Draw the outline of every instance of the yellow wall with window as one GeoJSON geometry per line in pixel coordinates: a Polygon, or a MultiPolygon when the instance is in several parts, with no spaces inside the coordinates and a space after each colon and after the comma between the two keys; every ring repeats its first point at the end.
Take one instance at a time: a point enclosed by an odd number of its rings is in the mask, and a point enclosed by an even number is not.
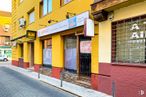
{"type": "Polygon", "coordinates": [[[120,20],[128,18],[137,16],[145,14],[146,12],[145,8],[146,2],[141,2],[130,6],[118,9],[114,11],[114,17],[113,21],[109,20],[99,23],[99,62],[104,62],[111,63],[111,22],[120,20]],[[107,45],[102,45],[105,44],[107,45]],[[106,30],[105,28],[106,26],[106,30]]]}

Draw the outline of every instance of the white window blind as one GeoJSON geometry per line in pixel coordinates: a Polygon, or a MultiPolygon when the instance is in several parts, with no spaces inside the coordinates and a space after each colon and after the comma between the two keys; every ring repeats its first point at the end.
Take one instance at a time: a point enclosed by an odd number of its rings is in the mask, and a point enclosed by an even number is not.
{"type": "Polygon", "coordinates": [[[29,13],[29,23],[33,23],[35,20],[35,16],[34,11],[33,11],[29,13]]]}
{"type": "Polygon", "coordinates": [[[64,0],[64,4],[66,4],[72,1],[73,0],[64,0]]]}

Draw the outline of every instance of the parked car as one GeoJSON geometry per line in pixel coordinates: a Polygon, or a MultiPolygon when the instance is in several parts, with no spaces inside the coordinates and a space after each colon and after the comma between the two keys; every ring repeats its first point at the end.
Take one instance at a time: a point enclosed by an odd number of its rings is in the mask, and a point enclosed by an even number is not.
{"type": "Polygon", "coordinates": [[[6,55],[0,55],[0,61],[6,61],[4,62],[8,61],[8,59],[6,55]]]}

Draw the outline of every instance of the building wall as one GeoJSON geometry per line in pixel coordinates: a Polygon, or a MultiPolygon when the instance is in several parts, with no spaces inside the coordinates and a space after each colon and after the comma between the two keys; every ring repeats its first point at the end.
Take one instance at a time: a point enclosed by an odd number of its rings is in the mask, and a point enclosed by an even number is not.
{"type": "Polygon", "coordinates": [[[111,22],[124,19],[141,15],[146,14],[145,6],[146,2],[142,2],[140,3],[134,4],[126,7],[114,10],[114,19],[111,21],[109,20],[99,23],[99,77],[98,75],[99,83],[98,81],[99,87],[99,91],[105,92],[109,94],[111,94],[112,90],[112,83],[114,80],[116,87],[116,93],[117,97],[145,97],[145,93],[144,95],[139,94],[142,92],[140,91],[146,91],[146,85],[145,87],[146,81],[144,67],[136,66],[125,66],[112,64],[111,59],[111,22]]]}
{"type": "MultiPolygon", "coordinates": [[[[99,34],[100,32],[99,37],[99,62],[105,62],[110,63],[111,61],[111,22],[113,22],[109,20],[107,21],[106,21],[99,23],[99,34]],[[107,44],[105,45],[102,44],[107,44]]],[[[115,10],[114,13],[114,17],[113,21],[115,21],[127,18],[136,16],[145,14],[146,13],[145,6],[146,2],[142,2],[142,3],[135,4],[130,6],[115,10]]]]}
{"type": "Polygon", "coordinates": [[[0,48],[1,52],[5,52],[0,54],[3,54],[1,55],[5,54],[10,61],[11,59],[11,48],[10,43],[11,29],[9,28],[7,32],[5,32],[4,27],[7,25],[11,26],[11,13],[9,12],[0,11],[0,48]]]}
{"type": "MultiPolygon", "coordinates": [[[[13,0],[12,13],[13,30],[12,28],[13,36],[13,38],[17,38],[18,37],[26,34],[26,30],[32,30],[36,31],[47,26],[49,26],[53,24],[55,24],[55,22],[48,24],[48,20],[52,19],[60,22],[66,19],[66,16],[67,12],[76,13],[76,15],[80,14],[86,11],[89,11],[90,13],[90,4],[94,1],[92,0],[74,0],[66,5],[60,6],[60,0],[52,0],[53,2],[53,8],[52,12],[40,18],[39,15],[39,6],[40,0],[25,0],[20,4],[19,4],[18,0],[13,0]],[[35,22],[30,24],[28,24],[28,12],[34,8],[35,10],[35,22]],[[22,17],[24,17],[26,20],[26,27],[25,27],[22,29],[19,28],[19,22],[18,20],[22,17]]],[[[76,28],[55,34],[46,36],[46,37],[51,38],[52,38],[52,77],[59,78],[60,78],[60,73],[61,71],[64,67],[64,46],[63,41],[64,43],[63,36],[64,35],[65,35],[79,31],[83,32],[83,25],[82,27],[76,28]]],[[[97,90],[97,84],[98,64],[98,25],[96,25],[95,31],[95,35],[92,39],[92,43],[91,66],[91,74],[92,72],[91,81],[92,87],[97,90]]],[[[19,66],[19,59],[21,56],[21,49],[22,49],[19,44],[19,42],[23,43],[24,50],[23,54],[24,68],[29,67],[30,57],[29,58],[30,54],[29,53],[31,52],[29,48],[30,47],[28,43],[30,41],[23,40],[26,38],[17,40],[15,41],[18,42],[16,47],[13,48],[13,61],[12,61],[14,65],[19,66]]],[[[42,40],[41,42],[40,38],[36,37],[36,38],[34,41],[34,70],[37,71],[38,71],[42,64],[43,59],[42,52],[42,40]]]]}
{"type": "Polygon", "coordinates": [[[37,30],[42,28],[44,27],[39,25],[44,25],[48,26],[53,24],[48,24],[48,20],[51,19],[61,21],[66,19],[66,17],[65,17],[67,12],[69,12],[79,14],[88,10],[90,10],[90,4],[94,1],[92,0],[83,1],[79,0],[74,0],[71,2],[63,6],[60,6],[60,0],[53,0],[53,8],[52,12],[41,18],[39,16],[39,2],[41,1],[37,0],[25,0],[20,4],[19,4],[18,0],[13,0],[12,17],[13,17],[12,20],[14,22],[16,22],[16,25],[13,24],[14,28],[16,28],[16,32],[15,33],[13,28],[13,30],[14,34],[13,32],[13,37],[15,37],[25,34],[25,30],[28,29],[33,29],[37,30]],[[31,24],[28,24],[28,15],[27,13],[34,8],[35,10],[35,22],[31,24]],[[22,17],[23,15],[27,22],[27,27],[23,29],[21,29],[17,26],[19,25],[18,19],[22,17]],[[82,6],[84,7],[80,7],[80,4],[84,5],[82,6]],[[14,7],[14,4],[16,4],[16,7],[14,7]],[[13,2],[16,1],[16,3],[13,2]]]}
{"type": "MultiPolygon", "coordinates": [[[[60,0],[52,0],[53,2],[53,8],[52,12],[40,18],[39,14],[39,8],[40,0],[25,0],[20,4],[19,5],[19,0],[13,0],[12,4],[12,16],[13,28],[12,30],[13,34],[13,38],[17,38],[18,37],[26,34],[26,30],[32,30],[36,31],[47,26],[49,26],[53,24],[55,24],[55,22],[48,24],[48,20],[52,19],[60,22],[66,19],[66,16],[67,12],[76,13],[76,15],[80,14],[86,11],[90,11],[90,4],[94,1],[92,0],[74,0],[66,5],[60,6],[60,0]],[[30,24],[28,24],[28,12],[32,10],[34,7],[35,11],[35,22],[30,24]],[[25,27],[22,29],[19,28],[19,22],[18,20],[22,17],[24,17],[26,20],[26,27],[25,27]]],[[[53,35],[48,36],[46,37],[52,38],[52,76],[58,78],[60,77],[60,72],[61,70],[64,66],[64,52],[62,34],[63,33],[67,34],[68,33],[74,33],[77,31],[83,31],[83,27],[81,27],[81,30],[77,28],[72,29],[67,31],[61,32],[53,35]]],[[[94,86],[96,85],[95,89],[96,87],[97,89],[97,83],[98,63],[98,26],[97,24],[95,31],[96,35],[92,38],[92,61],[91,72],[93,73],[92,76],[92,80],[94,80],[95,81],[91,84],[94,86]]],[[[28,53],[30,52],[29,49],[28,41],[21,39],[15,41],[18,42],[17,46],[13,48],[13,61],[14,63],[18,63],[19,60],[17,59],[19,58],[21,54],[20,53],[21,49],[19,43],[21,41],[23,43],[25,51],[23,52],[24,64],[29,62],[30,60],[28,59],[29,54],[28,53]]],[[[42,64],[42,43],[40,39],[41,38],[36,37],[36,40],[34,40],[34,63],[35,71],[38,71],[39,68],[42,64]]]]}
{"type": "Polygon", "coordinates": [[[13,0],[12,11],[12,18],[13,26],[12,24],[13,28],[12,30],[13,34],[13,38],[15,38],[19,36],[21,36],[25,34],[27,29],[35,30],[36,31],[44,27],[45,26],[39,26],[42,25],[48,26],[53,24],[48,24],[48,20],[51,19],[61,21],[65,19],[66,19],[66,12],[70,12],[74,13],[79,14],[85,11],[90,10],[90,5],[92,2],[92,0],[83,1],[79,0],[74,0],[71,2],[63,6],[60,6],[60,0],[53,0],[53,8],[52,12],[41,18],[39,16],[39,2],[41,1],[37,0],[25,0],[21,3],[19,5],[19,0],[13,0]],[[28,24],[28,15],[27,13],[34,8],[35,10],[35,22],[31,24],[28,24]],[[22,18],[20,17],[24,17],[25,18],[27,22],[26,22],[27,24],[25,28],[21,29],[19,27],[19,23],[18,19],[22,18]],[[84,7],[80,7],[80,4],[84,5],[84,7]]]}
{"type": "Polygon", "coordinates": [[[10,17],[4,16],[0,16],[0,25],[10,24],[11,22],[11,17],[9,16],[10,17]]]}
{"type": "Polygon", "coordinates": [[[91,77],[91,85],[93,89],[98,90],[98,82],[97,84],[98,80],[99,66],[98,60],[99,62],[99,55],[98,57],[99,53],[99,48],[98,47],[99,43],[98,45],[99,41],[99,31],[98,33],[99,29],[99,25],[95,25],[95,35],[92,39],[92,45],[91,49],[92,47],[91,54],[91,74],[92,72],[91,77]]]}
{"type": "Polygon", "coordinates": [[[0,36],[11,36],[11,29],[8,30],[10,31],[6,32],[4,31],[3,28],[5,25],[10,25],[11,27],[11,13],[9,12],[0,11],[0,33],[1,31],[0,36]]]}
{"type": "Polygon", "coordinates": [[[18,51],[17,53],[18,49],[19,48],[13,47],[12,50],[12,64],[18,66],[18,51]]]}

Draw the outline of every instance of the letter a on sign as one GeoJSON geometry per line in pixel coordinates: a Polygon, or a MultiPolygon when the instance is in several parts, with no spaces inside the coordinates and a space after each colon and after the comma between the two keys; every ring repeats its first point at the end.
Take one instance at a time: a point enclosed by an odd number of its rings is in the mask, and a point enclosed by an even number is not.
{"type": "Polygon", "coordinates": [[[139,24],[133,24],[131,29],[129,30],[139,30],[140,29],[138,25],[139,24]]]}
{"type": "Polygon", "coordinates": [[[138,38],[139,38],[139,36],[137,32],[133,32],[135,33],[132,33],[131,39],[138,38]]]}

